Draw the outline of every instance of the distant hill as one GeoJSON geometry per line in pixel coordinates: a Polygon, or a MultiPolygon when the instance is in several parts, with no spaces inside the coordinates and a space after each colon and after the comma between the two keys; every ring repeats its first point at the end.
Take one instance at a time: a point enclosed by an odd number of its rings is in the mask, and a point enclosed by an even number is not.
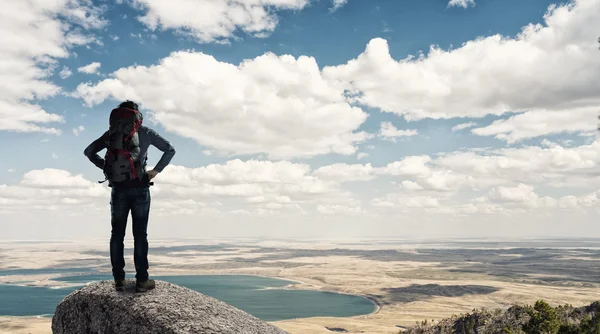
{"type": "Polygon", "coordinates": [[[426,321],[418,324],[413,328],[402,330],[398,333],[407,334],[440,334],[445,333],[468,334],[490,334],[494,333],[503,334],[600,334],[600,302],[595,302],[587,306],[576,308],[570,305],[552,307],[543,300],[539,300],[532,306],[515,305],[505,310],[474,310],[470,313],[459,315],[433,323],[426,321]]]}

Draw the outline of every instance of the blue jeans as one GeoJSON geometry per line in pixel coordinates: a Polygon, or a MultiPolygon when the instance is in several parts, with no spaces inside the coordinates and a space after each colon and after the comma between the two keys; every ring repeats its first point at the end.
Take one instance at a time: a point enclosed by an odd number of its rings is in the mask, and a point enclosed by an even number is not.
{"type": "Polygon", "coordinates": [[[116,281],[125,279],[124,240],[129,212],[131,211],[134,242],[134,260],[137,281],[142,282],[148,280],[148,251],[147,228],[151,201],[149,187],[137,188],[125,188],[113,187],[111,191],[111,224],[110,253],[113,277],[116,281]]]}

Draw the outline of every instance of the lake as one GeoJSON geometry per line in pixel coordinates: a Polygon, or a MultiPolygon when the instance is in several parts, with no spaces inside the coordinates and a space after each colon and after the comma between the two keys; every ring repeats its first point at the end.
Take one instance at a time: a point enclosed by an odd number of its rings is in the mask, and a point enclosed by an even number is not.
{"type": "MultiPolygon", "coordinates": [[[[369,299],[357,296],[317,291],[277,289],[294,283],[290,281],[253,276],[233,275],[182,275],[180,276],[153,276],[154,279],[167,281],[199,292],[221,300],[247,312],[265,321],[272,321],[319,316],[344,317],[362,315],[371,313],[376,310],[376,305],[369,299]]],[[[56,306],[65,296],[87,283],[100,280],[113,280],[111,275],[84,274],[84,275],[62,277],[54,280],[80,284],[78,287],[57,288],[34,287],[0,284],[0,315],[21,316],[43,315],[52,316],[56,306]]]]}

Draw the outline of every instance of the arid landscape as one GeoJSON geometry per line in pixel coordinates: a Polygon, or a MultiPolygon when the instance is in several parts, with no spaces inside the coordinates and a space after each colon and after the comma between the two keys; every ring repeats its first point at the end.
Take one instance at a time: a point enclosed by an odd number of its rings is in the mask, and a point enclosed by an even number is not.
{"type": "MultiPolygon", "coordinates": [[[[192,240],[162,240],[152,242],[150,251],[151,275],[212,274],[233,274],[256,275],[293,280],[299,283],[286,287],[292,289],[310,289],[361,295],[373,299],[380,307],[374,314],[345,318],[309,318],[273,322],[290,333],[330,333],[334,330],[345,330],[350,333],[395,333],[424,319],[437,320],[477,308],[505,308],[513,304],[532,303],[541,298],[554,305],[562,304],[583,305],[600,299],[600,240],[453,241],[377,240],[324,242],[320,241],[192,240]]],[[[47,243],[9,242],[0,244],[0,283],[45,286],[57,286],[69,283],[50,280],[62,274],[38,274],[35,269],[92,267],[101,272],[110,272],[110,264],[105,241],[91,241],[84,243],[47,243]],[[25,275],[10,275],[10,271],[23,268],[33,269],[25,275]]],[[[50,333],[50,318],[28,317],[1,317],[0,331],[14,333],[50,333]]],[[[132,270],[132,240],[126,240],[127,269],[132,270]]]]}

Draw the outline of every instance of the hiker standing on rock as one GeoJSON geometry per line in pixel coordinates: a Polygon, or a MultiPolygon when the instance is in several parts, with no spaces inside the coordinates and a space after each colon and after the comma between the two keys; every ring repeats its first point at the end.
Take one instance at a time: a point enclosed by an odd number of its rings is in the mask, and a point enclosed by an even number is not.
{"type": "Polygon", "coordinates": [[[144,292],[155,287],[155,281],[149,278],[147,228],[151,201],[149,187],[153,183],[149,182],[168,165],[175,153],[173,146],[155,131],[142,125],[143,116],[138,109],[138,105],[131,101],[125,101],[116,108],[112,110],[109,118],[110,128],[104,134],[89,145],[84,151],[89,160],[104,172],[105,180],[112,189],[110,202],[111,214],[111,221],[110,256],[116,291],[123,291],[125,287],[124,239],[129,212],[131,211],[134,241],[134,261],[136,272],[136,292],[144,292]],[[164,153],[153,170],[146,171],[147,151],[151,144],[164,153]],[[108,149],[103,159],[97,153],[104,149],[108,149]]]}

